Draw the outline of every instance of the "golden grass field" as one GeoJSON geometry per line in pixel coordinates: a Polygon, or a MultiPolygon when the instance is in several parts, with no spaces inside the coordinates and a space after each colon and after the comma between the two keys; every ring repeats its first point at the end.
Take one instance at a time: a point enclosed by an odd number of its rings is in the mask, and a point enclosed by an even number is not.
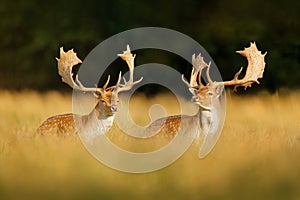
{"type": "MultiPolygon", "coordinates": [[[[33,137],[35,130],[43,120],[54,114],[71,112],[71,95],[54,92],[49,92],[41,94],[31,91],[14,92],[0,91],[0,199],[150,199],[273,199],[300,199],[300,93],[274,94],[263,94],[250,96],[245,94],[237,96],[228,92],[227,99],[227,112],[226,119],[222,134],[217,144],[211,153],[204,160],[199,160],[197,156],[199,146],[194,145],[175,163],[161,170],[145,174],[129,174],[116,171],[104,166],[91,156],[83,146],[78,136],[59,137],[55,136],[33,137]]],[[[158,100],[165,103],[167,110],[172,113],[172,98],[167,95],[163,95],[150,99],[141,96],[135,97],[134,101],[136,110],[131,111],[133,116],[142,116],[143,104],[148,104],[158,100]]]]}

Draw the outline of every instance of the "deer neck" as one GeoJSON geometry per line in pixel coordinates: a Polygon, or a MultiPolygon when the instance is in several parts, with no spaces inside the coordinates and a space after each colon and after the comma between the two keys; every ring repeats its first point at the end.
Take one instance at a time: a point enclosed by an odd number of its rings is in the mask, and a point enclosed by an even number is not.
{"type": "Polygon", "coordinates": [[[87,115],[85,115],[81,117],[80,126],[80,131],[82,135],[88,142],[92,142],[95,137],[98,136],[103,135],[112,127],[114,119],[115,114],[113,112],[109,113],[108,113],[97,104],[93,110],[87,115]]]}
{"type": "Polygon", "coordinates": [[[202,131],[203,134],[204,132],[204,135],[207,135],[211,133],[214,133],[218,127],[220,122],[219,118],[218,114],[219,115],[218,109],[213,106],[208,110],[209,109],[204,109],[200,107],[198,112],[199,124],[200,127],[202,131]]]}

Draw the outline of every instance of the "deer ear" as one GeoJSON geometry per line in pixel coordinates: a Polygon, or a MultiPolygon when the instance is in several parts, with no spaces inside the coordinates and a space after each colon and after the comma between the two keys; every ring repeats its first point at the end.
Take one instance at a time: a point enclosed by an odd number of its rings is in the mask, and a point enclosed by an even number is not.
{"type": "Polygon", "coordinates": [[[221,95],[224,90],[224,85],[222,84],[218,85],[215,87],[215,92],[218,98],[220,95],[221,95]]]}
{"type": "Polygon", "coordinates": [[[93,92],[94,97],[98,99],[99,99],[100,96],[99,96],[98,92],[93,92]]]}
{"type": "Polygon", "coordinates": [[[190,86],[189,90],[194,96],[196,93],[196,89],[195,88],[191,88],[190,86]]]}
{"type": "MultiPolygon", "coordinates": [[[[101,91],[97,90],[98,91],[93,92],[94,97],[98,99],[101,97],[101,91]]],[[[101,88],[100,88],[101,90],[103,89],[101,88]]]]}

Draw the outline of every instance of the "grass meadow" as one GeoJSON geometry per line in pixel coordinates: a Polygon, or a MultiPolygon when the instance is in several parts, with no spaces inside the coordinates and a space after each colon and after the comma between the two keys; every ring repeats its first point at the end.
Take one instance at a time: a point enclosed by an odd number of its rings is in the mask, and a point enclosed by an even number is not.
{"type": "MultiPolygon", "coordinates": [[[[199,160],[197,156],[199,146],[194,145],[176,162],[165,168],[155,172],[144,174],[129,174],[116,171],[103,165],[91,156],[83,146],[78,136],[59,137],[55,136],[33,137],[35,130],[43,120],[52,115],[62,113],[67,113],[72,111],[71,95],[54,92],[49,92],[41,94],[33,91],[9,92],[0,90],[0,199],[147,199],[252,199],[300,199],[300,93],[270,94],[264,93],[257,95],[236,95],[230,92],[227,96],[227,110],[226,119],[221,137],[212,152],[205,159],[199,160]]],[[[139,116],[140,120],[146,105],[160,100],[166,106],[166,110],[170,113],[178,111],[173,105],[173,97],[166,95],[162,95],[149,99],[140,95],[136,95],[131,111],[133,116],[139,116]]]]}

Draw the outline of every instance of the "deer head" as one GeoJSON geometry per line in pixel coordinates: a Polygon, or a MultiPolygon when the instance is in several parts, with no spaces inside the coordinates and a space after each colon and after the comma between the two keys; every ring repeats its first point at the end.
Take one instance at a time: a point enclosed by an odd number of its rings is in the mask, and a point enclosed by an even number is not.
{"type": "Polygon", "coordinates": [[[113,113],[117,111],[117,106],[119,101],[118,97],[118,93],[130,90],[134,85],[142,81],[143,77],[142,77],[137,81],[133,81],[134,61],[135,55],[131,54],[129,45],[127,45],[127,50],[122,53],[124,54],[118,54],[127,64],[129,68],[130,76],[128,82],[124,77],[124,84],[121,84],[121,72],[119,73],[119,77],[117,83],[113,86],[107,87],[109,83],[110,79],[110,74],[108,77],[106,82],[102,88],[96,87],[89,88],[84,86],[79,80],[77,75],[74,81],[73,76],[72,68],[76,65],[83,62],[77,57],[76,53],[72,49],[64,53],[63,47],[60,48],[60,59],[56,58],[58,62],[58,74],[62,77],[62,81],[69,85],[72,88],[84,92],[92,92],[98,101],[96,105],[95,110],[99,112],[99,115],[105,117],[113,115],[113,113]]]}
{"type": "Polygon", "coordinates": [[[245,90],[249,87],[254,83],[259,83],[258,78],[262,78],[265,66],[264,58],[267,52],[263,54],[258,50],[255,43],[250,43],[250,47],[246,48],[241,51],[235,51],[248,59],[248,64],[245,76],[241,79],[239,79],[239,76],[242,71],[243,67],[237,72],[232,80],[228,81],[220,82],[216,82],[212,80],[209,73],[211,62],[207,65],[200,53],[196,58],[194,54],[192,57],[192,62],[193,68],[191,73],[190,82],[186,81],[182,74],[182,81],[188,86],[190,91],[193,95],[192,100],[195,104],[199,105],[200,109],[210,110],[221,94],[223,90],[224,86],[234,86],[234,91],[238,87],[243,86],[245,90]],[[207,68],[206,73],[208,82],[205,86],[201,80],[201,74],[204,68],[207,68]]]}

